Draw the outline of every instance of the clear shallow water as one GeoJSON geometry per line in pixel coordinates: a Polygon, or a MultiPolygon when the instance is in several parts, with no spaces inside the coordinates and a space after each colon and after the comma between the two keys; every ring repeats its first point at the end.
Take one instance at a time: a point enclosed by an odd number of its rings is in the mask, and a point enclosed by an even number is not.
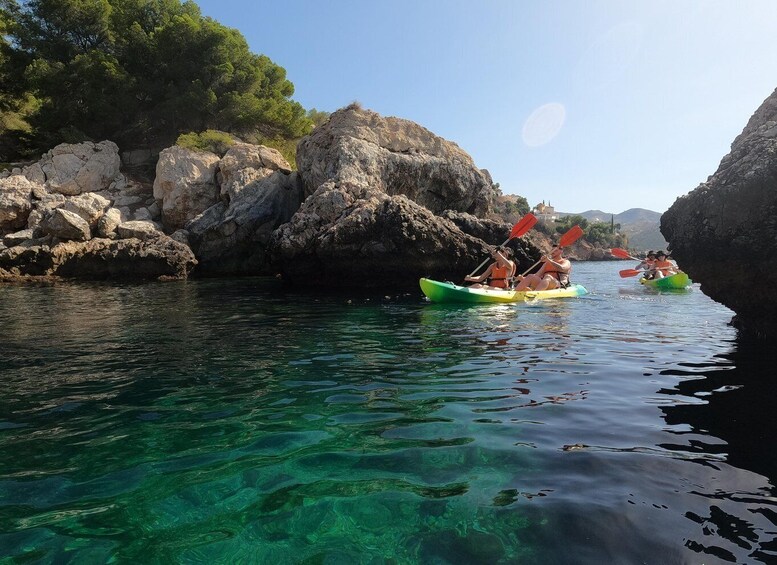
{"type": "Polygon", "coordinates": [[[527,304],[462,307],[428,304],[417,294],[387,297],[308,296],[280,290],[272,281],[249,279],[139,285],[0,286],[0,555],[10,562],[355,563],[684,563],[767,562],[777,560],[777,456],[774,451],[774,353],[737,341],[728,311],[699,292],[655,294],[616,274],[624,263],[577,263],[574,278],[593,292],[585,298],[527,304]]]}

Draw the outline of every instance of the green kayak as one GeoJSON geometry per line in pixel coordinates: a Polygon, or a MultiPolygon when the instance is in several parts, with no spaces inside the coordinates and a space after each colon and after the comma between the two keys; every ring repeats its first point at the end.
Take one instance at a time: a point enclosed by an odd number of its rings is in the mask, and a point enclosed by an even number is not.
{"type": "Polygon", "coordinates": [[[422,291],[432,302],[443,303],[509,303],[530,300],[584,296],[588,292],[582,285],[574,284],[566,288],[542,291],[530,291],[498,290],[466,287],[447,282],[440,282],[425,278],[421,278],[419,282],[422,291]]]}
{"type": "Polygon", "coordinates": [[[640,283],[648,287],[665,290],[674,289],[684,289],[688,287],[692,284],[692,281],[685,272],[681,272],[659,279],[640,279],[640,283]]]}

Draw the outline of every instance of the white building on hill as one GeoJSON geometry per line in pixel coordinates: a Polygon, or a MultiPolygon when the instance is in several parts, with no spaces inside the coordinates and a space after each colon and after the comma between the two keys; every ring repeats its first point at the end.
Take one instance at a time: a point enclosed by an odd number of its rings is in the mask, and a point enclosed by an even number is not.
{"type": "Polygon", "coordinates": [[[535,206],[532,212],[538,219],[540,222],[547,223],[555,222],[559,217],[556,213],[554,207],[550,203],[546,204],[543,199],[543,202],[535,206]]]}

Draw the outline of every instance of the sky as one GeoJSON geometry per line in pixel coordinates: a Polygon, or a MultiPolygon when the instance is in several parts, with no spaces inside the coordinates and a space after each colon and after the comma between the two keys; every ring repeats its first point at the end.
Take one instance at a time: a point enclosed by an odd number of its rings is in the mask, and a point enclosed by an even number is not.
{"type": "Polygon", "coordinates": [[[263,54],[285,69],[296,90],[292,98],[307,108],[332,112],[355,101],[379,114],[412,120],[466,150],[479,168],[487,169],[504,194],[524,195],[532,206],[543,201],[566,213],[597,209],[614,214],[636,207],[661,212],[712,175],[753,113],[777,86],[777,0],[365,0],[196,0],[204,15],[241,31],[253,52],[263,54]]]}

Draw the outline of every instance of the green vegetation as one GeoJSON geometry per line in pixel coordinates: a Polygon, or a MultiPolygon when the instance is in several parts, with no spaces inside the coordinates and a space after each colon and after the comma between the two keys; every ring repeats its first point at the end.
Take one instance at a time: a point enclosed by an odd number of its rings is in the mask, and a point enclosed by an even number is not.
{"type": "Polygon", "coordinates": [[[626,235],[620,232],[621,224],[610,222],[590,222],[584,217],[577,215],[571,215],[560,218],[556,221],[554,226],[556,233],[563,234],[573,226],[578,225],[583,229],[585,239],[590,243],[601,248],[624,247],[628,246],[628,239],[626,235]]]}
{"type": "Polygon", "coordinates": [[[197,151],[207,151],[222,156],[228,151],[229,147],[235,143],[235,139],[229,134],[225,132],[214,130],[207,130],[204,132],[198,133],[192,132],[180,135],[176,141],[176,145],[197,151]]]}
{"type": "Polygon", "coordinates": [[[492,208],[492,215],[512,224],[516,223],[520,218],[530,211],[530,207],[526,198],[518,195],[503,195],[501,191],[499,183],[495,183],[493,187],[497,194],[497,196],[492,208]]]}
{"type": "Polygon", "coordinates": [[[112,139],[122,147],[170,145],[181,133],[220,130],[246,139],[290,141],[307,134],[327,113],[315,111],[307,112],[291,98],[295,90],[284,69],[265,56],[251,53],[242,34],[202,15],[194,1],[169,0],[0,0],[0,160],[10,160],[46,150],[59,142],[112,139]]]}

